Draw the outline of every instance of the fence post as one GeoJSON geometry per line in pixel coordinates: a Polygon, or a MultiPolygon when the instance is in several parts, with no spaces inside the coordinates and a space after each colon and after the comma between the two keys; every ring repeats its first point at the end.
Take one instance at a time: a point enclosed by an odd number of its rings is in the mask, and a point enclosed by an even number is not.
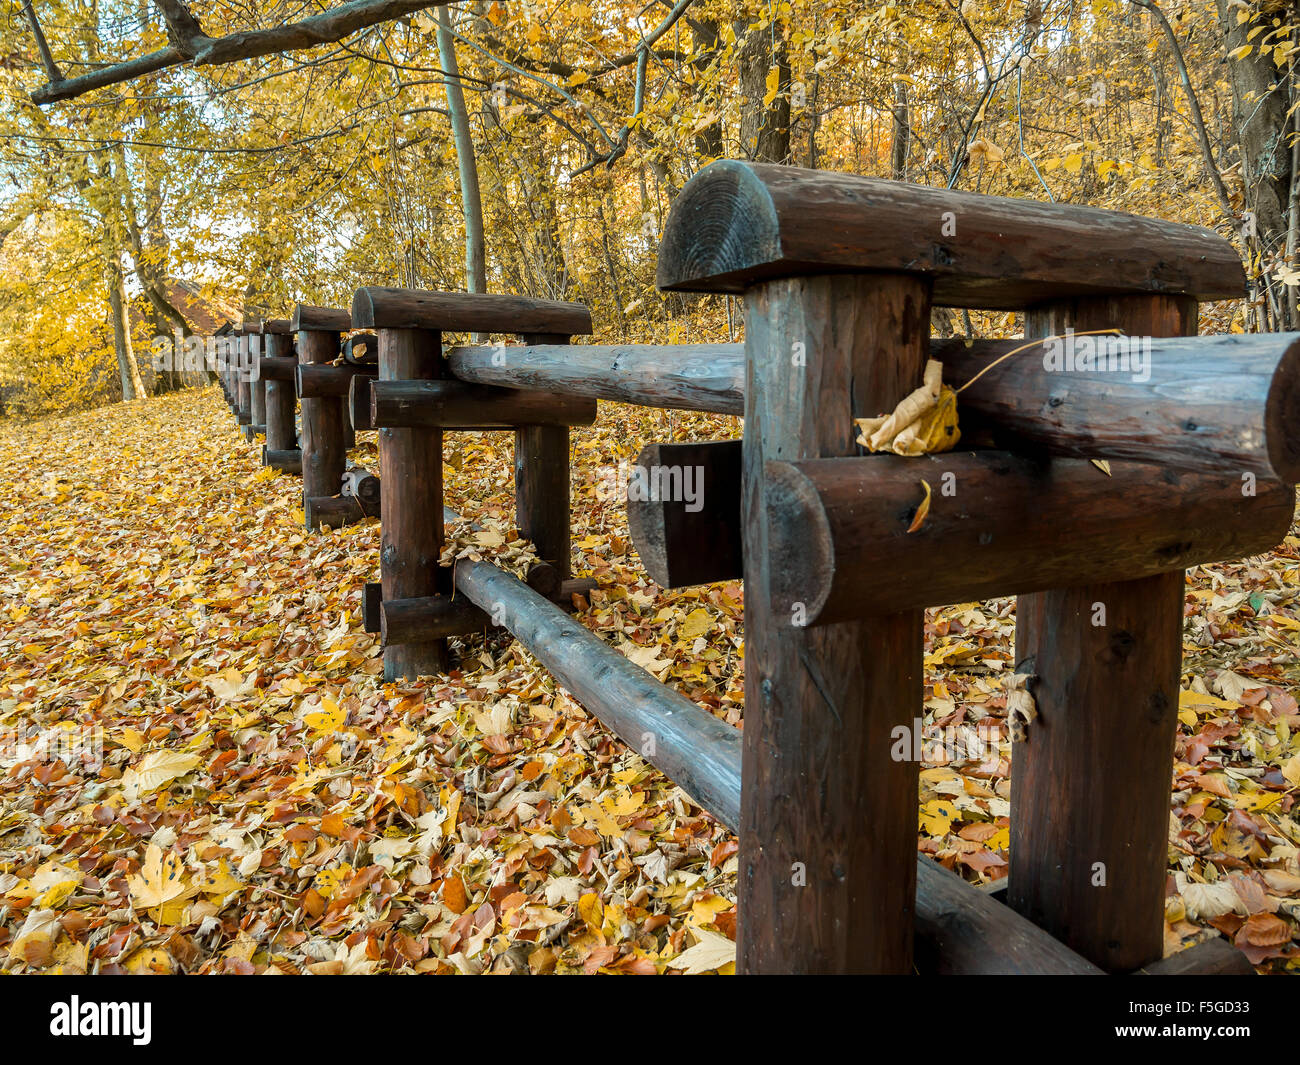
{"type": "Polygon", "coordinates": [[[250,339],[246,331],[241,327],[238,337],[235,370],[235,386],[237,423],[246,439],[251,440],[252,436],[249,428],[252,422],[251,403],[252,384],[250,378],[251,370],[250,339]]]}
{"type": "MultiPolygon", "coordinates": [[[[313,499],[334,496],[339,493],[346,462],[344,439],[345,412],[342,397],[304,397],[300,400],[302,411],[303,484],[304,521],[307,528],[318,528],[320,518],[314,513],[313,499]]],[[[300,307],[294,321],[300,326],[297,336],[299,362],[304,365],[332,363],[340,354],[340,332],[333,330],[303,328],[303,317],[308,308],[300,307]]]]}
{"type": "MultiPolygon", "coordinates": [[[[519,426],[515,431],[515,475],[516,519],[520,533],[534,544],[539,559],[554,566],[561,581],[571,575],[570,466],[570,431],[568,426],[519,426]]],[[[569,335],[543,334],[520,334],[520,340],[526,344],[569,344],[569,335]]]]}
{"type": "Polygon", "coordinates": [[[257,435],[266,433],[266,401],[265,386],[259,372],[259,364],[264,352],[264,342],[261,333],[261,321],[253,327],[256,331],[247,337],[249,356],[248,366],[250,398],[250,424],[245,430],[246,439],[253,441],[257,435]]]}
{"type": "MultiPolygon", "coordinates": [[[[1101,968],[1115,972],[1135,969],[1162,957],[1171,781],[1181,665],[1185,572],[1179,570],[1138,580],[1062,588],[1017,598],[1016,653],[1019,671],[1032,674],[1038,716],[1014,752],[1008,900],[1013,907],[1101,968]]],[[[1065,329],[1086,330],[1120,327],[1132,338],[1193,334],[1197,326],[1197,302],[1191,297],[1129,295],[1065,300],[1032,308],[1026,315],[1026,337],[1060,335],[1065,329]]]]}
{"type": "Polygon", "coordinates": [[[911,971],[916,871],[918,764],[891,758],[891,731],[898,726],[910,727],[922,701],[922,611],[804,629],[771,612],[764,464],[769,459],[793,460],[856,455],[854,419],[892,409],[920,380],[929,347],[929,282],[921,276],[836,274],[760,282],[745,292],[747,374],[743,470],[743,537],[745,558],[746,708],[740,847],[738,964],[742,972],[907,972],[911,971]]]}
{"type": "Polygon", "coordinates": [[[295,425],[296,399],[292,369],[293,337],[288,320],[271,320],[263,322],[263,342],[265,346],[261,362],[263,371],[258,375],[263,389],[266,418],[266,454],[280,453],[282,461],[286,453],[299,451],[299,444],[295,425]]]}
{"type": "MultiPolygon", "coordinates": [[[[438,593],[439,559],[444,535],[442,457],[442,431],[436,427],[380,428],[379,443],[381,469],[381,580],[383,601],[432,596],[438,593]]],[[[381,328],[378,333],[380,380],[429,380],[445,377],[440,331],[406,328],[381,328]]],[[[390,645],[383,649],[385,680],[410,679],[423,675],[445,672],[449,663],[446,638],[390,645]]]]}

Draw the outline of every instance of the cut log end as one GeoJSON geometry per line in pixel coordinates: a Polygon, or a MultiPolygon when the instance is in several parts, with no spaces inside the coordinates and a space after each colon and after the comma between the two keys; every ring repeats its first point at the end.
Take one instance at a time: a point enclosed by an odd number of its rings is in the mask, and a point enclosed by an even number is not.
{"type": "Polygon", "coordinates": [[[1269,392],[1265,413],[1265,428],[1269,457],[1274,473],[1284,483],[1292,485],[1300,482],[1300,338],[1288,348],[1278,363],[1269,392]]]}

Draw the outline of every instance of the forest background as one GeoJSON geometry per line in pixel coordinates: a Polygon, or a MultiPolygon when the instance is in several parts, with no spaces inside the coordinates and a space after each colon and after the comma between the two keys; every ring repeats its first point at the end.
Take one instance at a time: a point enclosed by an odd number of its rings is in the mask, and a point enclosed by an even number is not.
{"type": "MultiPolygon", "coordinates": [[[[1209,226],[1233,239],[1249,267],[1248,299],[1206,309],[1205,331],[1297,328],[1300,139],[1297,135],[1297,5],[1243,0],[893,0],[884,4],[777,0],[524,0],[428,8],[366,27],[330,44],[215,65],[177,64],[63,99],[48,100],[51,69],[72,80],[169,46],[169,17],[196,19],[209,37],[282,26],[324,11],[320,3],[220,0],[190,7],[163,0],[7,0],[0,41],[0,413],[19,416],[94,406],[194,383],[193,377],[152,371],[153,337],[209,332],[223,319],[287,315],[297,301],[344,306],[362,284],[510,292],[588,303],[600,339],[673,343],[740,337],[734,300],[659,295],[652,284],[659,233],[675,196],[697,169],[724,156],[890,177],[929,185],[1100,206],[1209,226]]],[[[1018,317],[941,313],[934,324],[940,334],[1015,335],[1018,317]]]]}

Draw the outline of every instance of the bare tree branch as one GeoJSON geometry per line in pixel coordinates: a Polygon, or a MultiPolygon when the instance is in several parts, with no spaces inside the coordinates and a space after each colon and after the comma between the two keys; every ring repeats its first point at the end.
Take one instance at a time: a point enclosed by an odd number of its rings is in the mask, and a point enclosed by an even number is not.
{"type": "MultiPolygon", "coordinates": [[[[196,66],[217,65],[339,41],[358,30],[432,7],[444,6],[453,0],[354,0],[301,21],[264,30],[242,31],[215,38],[206,35],[182,0],[155,0],[166,19],[171,45],[148,55],[71,78],[55,77],[52,57],[46,67],[51,81],[30,93],[34,102],[41,105],[74,98],[94,89],[119,83],[169,67],[190,63],[196,66]]],[[[40,47],[43,37],[30,14],[40,47]]]]}
{"type": "Polygon", "coordinates": [[[24,10],[33,33],[48,78],[52,81],[58,81],[63,79],[63,74],[54,60],[32,4],[32,0],[24,0],[24,10]]]}
{"type": "Polygon", "coordinates": [[[1236,221],[1237,216],[1215,161],[1199,102],[1192,85],[1180,43],[1167,17],[1153,0],[1131,0],[1135,5],[1148,11],[1158,21],[1169,44],[1186,96],[1192,121],[1197,137],[1204,163],[1215,189],[1221,208],[1229,219],[1236,221]]]}

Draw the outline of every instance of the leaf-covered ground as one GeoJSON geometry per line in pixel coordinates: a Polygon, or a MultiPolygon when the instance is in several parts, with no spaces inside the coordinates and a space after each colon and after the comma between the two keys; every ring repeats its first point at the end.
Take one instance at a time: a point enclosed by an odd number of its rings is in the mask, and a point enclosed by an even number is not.
{"type": "MultiPolygon", "coordinates": [[[[735,926],[735,839],[580,708],[507,636],[458,642],[459,670],[423,684],[384,685],[376,639],[361,631],[361,586],[377,574],[377,523],[316,535],[301,528],[298,479],[260,470],[213,389],[0,430],[0,535],[6,548],[0,580],[0,971],[375,972],[729,972],[735,926]]],[[[1300,542],[1293,534],[1275,556],[1193,570],[1188,588],[1183,691],[1170,831],[1169,950],[1206,934],[1228,934],[1264,969],[1300,968],[1300,830],[1293,807],[1299,788],[1300,542]]],[[[742,592],[738,582],[666,594],[648,581],[631,550],[609,473],[651,439],[735,435],[735,420],[604,406],[597,427],[575,433],[575,571],[601,583],[580,618],[614,646],[725,720],[739,725],[742,711],[742,592]]],[[[1006,708],[1014,601],[1000,600],[930,614],[919,847],[974,881],[1005,876],[1011,746],[1006,708]]],[[[455,547],[522,562],[529,552],[511,528],[510,436],[456,433],[447,443],[448,502],[484,527],[459,530],[455,547]]],[[[373,441],[363,438],[357,459],[373,461],[373,441]]]]}

